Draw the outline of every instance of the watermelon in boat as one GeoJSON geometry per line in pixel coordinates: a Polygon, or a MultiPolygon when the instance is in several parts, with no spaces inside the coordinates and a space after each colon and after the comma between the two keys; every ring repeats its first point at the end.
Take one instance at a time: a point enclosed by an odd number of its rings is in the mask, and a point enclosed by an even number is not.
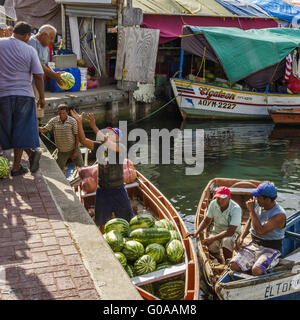
{"type": "MultiPolygon", "coordinates": [[[[127,259],[126,271],[130,276],[133,283],[143,298],[150,300],[167,299],[174,299],[195,300],[199,300],[199,271],[197,255],[191,238],[186,238],[187,230],[181,218],[175,209],[162,193],[147,180],[142,174],[137,171],[137,178],[135,182],[125,185],[134,211],[137,218],[135,218],[128,224],[133,228],[127,237],[127,224],[121,221],[115,220],[108,222],[107,231],[115,230],[120,233],[126,238],[125,243],[121,252],[127,259]],[[136,242],[140,243],[144,248],[144,253],[142,247],[138,246],[136,242]],[[127,267],[129,262],[133,267],[127,267]],[[160,224],[156,223],[161,220],[160,224]],[[147,289],[151,287],[151,291],[147,289]]],[[[93,208],[95,201],[95,193],[87,194],[81,190],[79,185],[80,198],[86,209],[90,212],[93,208]]]]}

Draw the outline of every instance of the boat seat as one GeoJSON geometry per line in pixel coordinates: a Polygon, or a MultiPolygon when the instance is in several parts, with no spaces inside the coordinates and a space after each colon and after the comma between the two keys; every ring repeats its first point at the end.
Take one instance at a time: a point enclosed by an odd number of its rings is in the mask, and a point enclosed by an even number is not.
{"type": "MultiPolygon", "coordinates": [[[[134,183],[126,184],[125,183],[125,188],[127,189],[131,188],[136,187],[139,185],[138,182],[132,182],[134,183]]],[[[81,197],[84,198],[94,196],[96,196],[96,191],[92,192],[93,193],[84,194],[82,190],[81,192],[81,197]]]]}
{"type": "MultiPolygon", "coordinates": [[[[257,189],[253,188],[229,188],[230,192],[233,194],[245,194],[250,195],[251,192],[257,189]]],[[[215,192],[217,189],[217,187],[215,187],[211,190],[215,192]]]]}
{"type": "Polygon", "coordinates": [[[300,241],[300,234],[298,233],[293,232],[289,231],[285,231],[285,237],[286,237],[292,240],[300,241]]]}
{"type": "Polygon", "coordinates": [[[134,285],[140,286],[154,282],[160,281],[161,280],[179,275],[185,273],[187,267],[185,263],[179,263],[181,264],[174,265],[170,267],[166,268],[156,271],[143,275],[132,278],[131,279],[134,285]]]}

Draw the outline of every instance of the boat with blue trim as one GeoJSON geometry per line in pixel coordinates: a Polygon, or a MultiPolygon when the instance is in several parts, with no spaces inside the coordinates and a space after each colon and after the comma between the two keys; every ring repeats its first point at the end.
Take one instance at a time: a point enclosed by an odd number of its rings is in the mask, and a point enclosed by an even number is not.
{"type": "Polygon", "coordinates": [[[300,46],[300,30],[294,30],[283,28],[275,28],[255,30],[241,30],[237,28],[205,27],[184,26],[181,42],[181,49],[180,70],[177,78],[169,78],[180,111],[183,119],[201,119],[206,118],[217,119],[256,120],[271,119],[268,109],[275,107],[284,108],[294,108],[300,106],[300,94],[293,94],[269,89],[273,84],[284,76],[286,56],[296,48],[300,46]],[[190,74],[183,78],[183,65],[184,54],[203,58],[197,75],[190,74]],[[216,69],[216,65],[222,66],[224,73],[228,80],[220,81],[214,81],[208,78],[205,72],[205,63],[207,59],[216,69]],[[201,69],[203,76],[198,78],[201,69]]]}
{"type": "MultiPolygon", "coordinates": [[[[207,246],[203,245],[202,240],[208,237],[211,226],[209,226],[207,230],[201,231],[197,240],[198,255],[201,274],[200,278],[202,291],[210,298],[216,298],[224,300],[254,300],[279,299],[300,299],[300,212],[298,212],[287,218],[285,236],[282,246],[282,255],[279,264],[275,267],[269,270],[267,274],[259,276],[253,276],[249,274],[234,272],[225,264],[221,264],[208,250],[207,246]]],[[[225,186],[229,188],[231,192],[231,199],[240,205],[242,212],[242,228],[244,228],[249,216],[249,212],[245,203],[252,197],[250,193],[257,188],[261,181],[251,180],[220,178],[216,178],[209,181],[202,194],[199,202],[195,218],[195,230],[197,230],[201,222],[205,217],[210,203],[213,199],[215,190],[221,186],[225,186]]],[[[250,234],[243,240],[247,245],[251,240],[250,234]]]]}

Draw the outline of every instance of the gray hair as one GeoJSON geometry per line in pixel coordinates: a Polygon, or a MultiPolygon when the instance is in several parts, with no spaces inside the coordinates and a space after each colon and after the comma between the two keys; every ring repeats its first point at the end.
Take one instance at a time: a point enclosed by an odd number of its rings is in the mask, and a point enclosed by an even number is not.
{"type": "Polygon", "coordinates": [[[49,35],[51,31],[54,31],[56,34],[57,32],[56,28],[49,24],[47,24],[42,26],[41,26],[38,31],[38,34],[47,33],[49,35]]]}

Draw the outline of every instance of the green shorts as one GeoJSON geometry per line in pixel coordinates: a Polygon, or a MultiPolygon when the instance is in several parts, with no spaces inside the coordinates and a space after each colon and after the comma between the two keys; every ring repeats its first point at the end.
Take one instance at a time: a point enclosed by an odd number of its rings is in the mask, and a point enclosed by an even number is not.
{"type": "Polygon", "coordinates": [[[73,162],[75,166],[82,167],[84,164],[82,155],[80,150],[78,147],[78,155],[76,159],[72,159],[71,158],[73,153],[74,153],[74,150],[67,152],[58,152],[57,157],[57,163],[61,170],[64,170],[68,160],[71,159],[71,161],[73,162]]]}

